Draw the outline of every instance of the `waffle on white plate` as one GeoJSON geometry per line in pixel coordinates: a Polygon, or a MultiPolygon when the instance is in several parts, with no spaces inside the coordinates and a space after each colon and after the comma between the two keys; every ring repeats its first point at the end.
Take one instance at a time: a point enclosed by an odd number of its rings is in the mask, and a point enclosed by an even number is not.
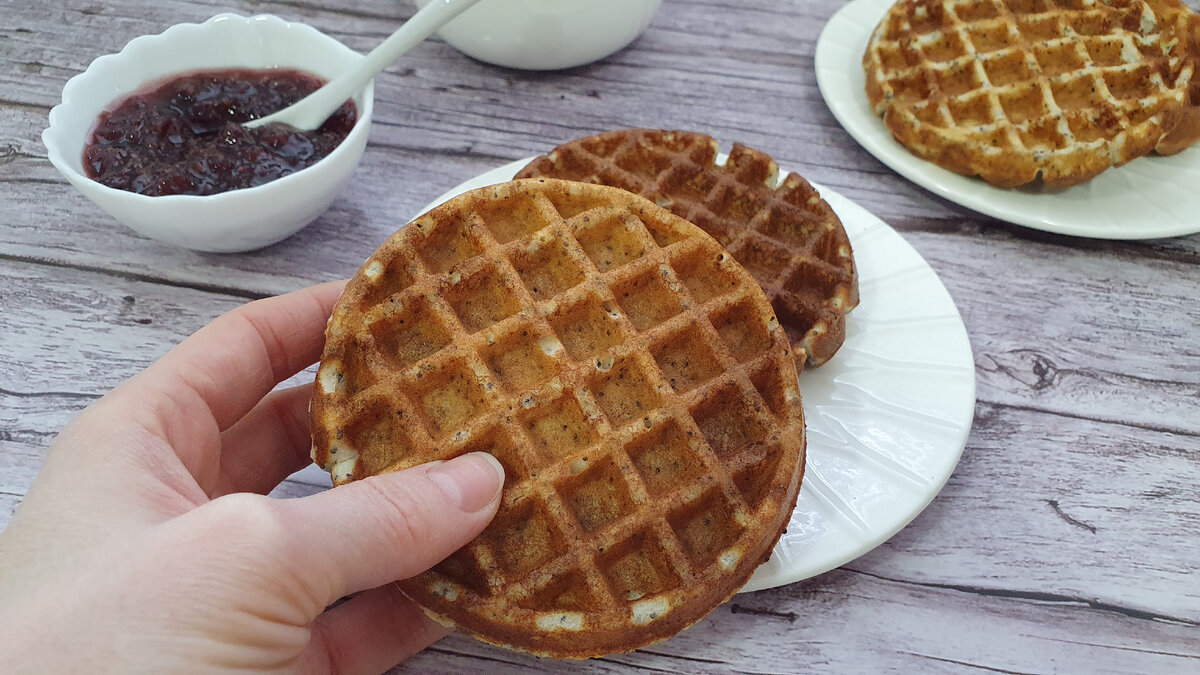
{"type": "Polygon", "coordinates": [[[1192,90],[1195,67],[1193,12],[1177,0],[902,0],[890,8],[872,35],[863,57],[867,99],[896,139],[915,154],[952,171],[981,178],[999,187],[1015,187],[1039,180],[1048,187],[1062,187],[1085,182],[1105,170],[1152,152],[1171,153],[1193,144],[1200,133],[1192,90]]]}

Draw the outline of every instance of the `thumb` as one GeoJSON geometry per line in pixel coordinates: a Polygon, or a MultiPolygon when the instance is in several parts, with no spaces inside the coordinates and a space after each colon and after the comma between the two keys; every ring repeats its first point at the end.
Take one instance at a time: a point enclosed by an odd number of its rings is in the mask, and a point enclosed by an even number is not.
{"type": "Polygon", "coordinates": [[[422,573],[476,537],[493,518],[499,503],[505,473],[500,463],[488,453],[475,452],[444,462],[427,464],[398,472],[378,475],[300,499],[281,501],[282,518],[295,528],[307,530],[303,539],[307,544],[301,554],[306,575],[333,591],[328,603],[342,596],[422,573]]]}

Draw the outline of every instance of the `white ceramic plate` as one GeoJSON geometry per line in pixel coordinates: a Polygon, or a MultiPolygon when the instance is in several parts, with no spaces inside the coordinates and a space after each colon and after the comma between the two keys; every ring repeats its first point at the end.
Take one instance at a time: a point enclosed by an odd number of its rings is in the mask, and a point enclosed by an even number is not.
{"type": "MultiPolygon", "coordinates": [[[[910,522],[937,495],[958,462],[972,423],[975,400],[974,360],[960,315],[934,271],[909,244],[884,222],[830,189],[816,186],[842,220],[853,246],[859,275],[861,303],[848,317],[846,342],[833,360],[819,368],[806,370],[800,378],[808,436],[807,465],[800,495],[787,530],[766,562],[758,570],[741,592],[765,589],[805,579],[835,568],[870,551],[910,522]]],[[[422,209],[422,213],[462,192],[511,179],[532,157],[501,166],[458,185],[422,209]]]]}
{"type": "Polygon", "coordinates": [[[871,34],[894,0],[854,0],[837,12],[824,27],[816,45],[815,66],[819,90],[839,123],[871,154],[909,180],[949,200],[979,212],[1020,225],[1056,233],[1104,239],[1148,239],[1200,233],[1200,148],[1194,147],[1170,157],[1144,156],[1116,169],[1109,169],[1087,183],[1055,192],[1037,188],[1007,189],[996,188],[979,179],[961,176],[919,158],[895,141],[867,101],[861,60],[871,34]]]}

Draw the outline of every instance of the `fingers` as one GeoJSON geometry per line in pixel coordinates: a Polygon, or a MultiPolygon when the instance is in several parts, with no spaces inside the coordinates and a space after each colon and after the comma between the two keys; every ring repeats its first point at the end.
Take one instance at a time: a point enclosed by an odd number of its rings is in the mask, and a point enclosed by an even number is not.
{"type": "Polygon", "coordinates": [[[262,494],[269,492],[288,476],[310,464],[311,438],[309,428],[308,406],[312,391],[312,383],[273,392],[222,434],[219,477],[209,493],[210,498],[233,492],[252,492],[262,494]]]}
{"type": "Polygon", "coordinates": [[[277,383],[318,360],[323,346],[325,325],[344,282],[332,282],[257,301],[226,313],[184,341],[141,374],[124,383],[105,398],[117,417],[162,439],[207,493],[218,483],[220,434],[255,406],[277,383]]]}
{"type": "Polygon", "coordinates": [[[136,378],[137,387],[128,387],[122,394],[142,406],[156,404],[150,393],[204,406],[223,431],[245,414],[278,383],[319,359],[323,345],[325,325],[345,282],[330,282],[279,296],[256,301],[230,311],[195,333],[136,378]]]}
{"type": "Polygon", "coordinates": [[[302,657],[304,672],[376,673],[385,671],[452,632],[430,619],[393,584],[389,584],[364,592],[322,614],[313,624],[311,641],[302,657]]]}
{"type": "Polygon", "coordinates": [[[377,587],[394,580],[408,578],[426,570],[477,536],[494,516],[500,497],[504,471],[497,460],[484,453],[471,453],[443,463],[428,464],[405,471],[374,476],[308,497],[278,501],[280,521],[294,548],[291,555],[295,572],[304,576],[304,587],[324,588],[330,597],[320,599],[328,603],[348,594],[377,587]]]}

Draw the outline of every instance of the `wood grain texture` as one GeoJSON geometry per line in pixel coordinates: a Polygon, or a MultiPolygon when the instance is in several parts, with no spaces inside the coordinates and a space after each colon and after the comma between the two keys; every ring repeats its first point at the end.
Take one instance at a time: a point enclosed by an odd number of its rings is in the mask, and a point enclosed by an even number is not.
{"type": "MultiPolygon", "coordinates": [[[[976,420],[961,463],[940,496],[910,526],[868,555],[816,579],[735,598],[694,627],[661,645],[577,665],[583,672],[875,672],[1196,672],[1200,666],[1200,236],[1145,242],[1090,241],[1037,232],[981,216],[916,188],[871,157],[842,130],[822,102],[812,69],[815,41],[839,0],[667,0],[648,31],[629,48],[595,64],[552,74],[509,71],[470,60],[436,39],[422,44],[377,80],[376,118],[363,164],[330,210],[300,234],[261,251],[237,255],[194,254],[144,239],[109,219],[69,186],[46,161],[39,136],[67,78],[134,37],[224,11],[269,12],[311,24],[359,50],[368,49],[414,11],[406,1],[125,1],[0,2],[0,319],[0,525],[6,524],[44,459],[46,447],[70,417],[211,319],[246,300],[350,275],[375,246],[443,190],[499,164],[538,153],[577,136],[625,126],[684,127],[767,150],[784,166],[840,191],[889,222],[932,264],[961,310],[974,350],[978,375],[976,420]]],[[[454,635],[404,664],[402,671],[558,672],[564,664],[529,658],[454,635]]],[[[272,494],[292,498],[324,489],[309,473],[287,481],[272,494]]]]}

